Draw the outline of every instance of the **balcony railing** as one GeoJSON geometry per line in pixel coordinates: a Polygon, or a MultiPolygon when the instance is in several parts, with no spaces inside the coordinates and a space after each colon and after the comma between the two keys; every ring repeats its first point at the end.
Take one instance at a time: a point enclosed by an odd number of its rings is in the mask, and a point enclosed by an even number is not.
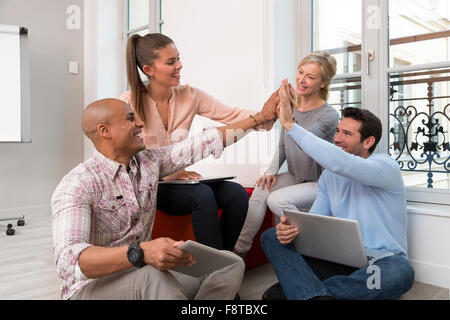
{"type": "MultiPolygon", "coordinates": [[[[398,163],[406,179],[411,186],[419,186],[423,185],[429,188],[433,188],[437,175],[441,175],[437,180],[445,181],[445,188],[449,188],[450,166],[450,144],[449,140],[450,130],[450,69],[443,69],[415,72],[391,74],[390,79],[389,132],[389,153],[398,163]]],[[[330,102],[341,114],[342,110],[349,106],[361,107],[361,81],[359,77],[335,80],[330,88],[330,102]]]]}
{"type": "Polygon", "coordinates": [[[391,156],[397,160],[402,171],[427,173],[427,188],[433,188],[434,176],[438,173],[450,174],[450,147],[449,143],[450,113],[449,94],[450,69],[442,69],[419,72],[395,74],[390,75],[390,113],[389,117],[390,123],[389,151],[391,156]]]}
{"type": "Polygon", "coordinates": [[[330,94],[330,100],[329,98],[330,105],[334,107],[338,111],[340,116],[342,114],[342,110],[347,107],[356,107],[361,108],[361,77],[353,77],[351,78],[333,80],[329,90],[330,94]]]}

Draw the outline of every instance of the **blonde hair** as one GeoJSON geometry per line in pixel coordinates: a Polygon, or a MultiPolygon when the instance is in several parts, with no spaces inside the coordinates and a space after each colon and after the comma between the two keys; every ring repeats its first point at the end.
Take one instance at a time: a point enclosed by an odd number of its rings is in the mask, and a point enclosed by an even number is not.
{"type": "Polygon", "coordinates": [[[320,66],[321,72],[322,81],[326,83],[326,86],[320,89],[319,95],[325,102],[328,98],[329,90],[329,86],[332,80],[336,73],[336,69],[337,65],[336,59],[332,56],[326,51],[317,51],[312,53],[311,53],[303,58],[298,65],[298,70],[302,66],[309,63],[315,63],[320,66]]]}
{"type": "Polygon", "coordinates": [[[145,124],[146,122],[146,107],[147,103],[146,96],[148,92],[147,86],[142,81],[138,71],[138,67],[143,73],[143,65],[153,65],[154,60],[158,58],[158,54],[157,50],[161,49],[174,42],[168,37],[159,33],[154,33],[143,36],[135,34],[128,39],[126,55],[127,69],[127,77],[130,88],[131,98],[131,103],[134,111],[145,124]]]}

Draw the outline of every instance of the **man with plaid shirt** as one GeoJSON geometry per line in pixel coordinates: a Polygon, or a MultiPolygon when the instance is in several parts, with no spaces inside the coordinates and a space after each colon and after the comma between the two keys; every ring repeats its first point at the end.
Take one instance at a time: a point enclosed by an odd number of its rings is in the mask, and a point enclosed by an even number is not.
{"type": "Polygon", "coordinates": [[[176,247],[177,241],[167,238],[151,239],[156,205],[157,184],[160,178],[190,165],[195,161],[211,155],[218,159],[227,144],[234,143],[226,136],[231,132],[243,132],[276,118],[276,107],[274,99],[264,105],[263,111],[253,117],[225,127],[205,129],[202,133],[170,146],[146,150],[141,134],[143,124],[135,115],[129,105],[117,99],[104,99],[90,104],[83,112],[82,127],[85,134],[93,143],[96,149],[92,157],[75,168],[63,178],[52,196],[53,245],[57,271],[63,282],[61,297],[65,299],[232,299],[240,287],[245,267],[243,262],[237,263],[200,278],[195,278],[168,271],[177,266],[196,263],[192,256],[176,247]],[[130,260],[127,253],[132,245],[144,254],[139,264],[130,260]]]}

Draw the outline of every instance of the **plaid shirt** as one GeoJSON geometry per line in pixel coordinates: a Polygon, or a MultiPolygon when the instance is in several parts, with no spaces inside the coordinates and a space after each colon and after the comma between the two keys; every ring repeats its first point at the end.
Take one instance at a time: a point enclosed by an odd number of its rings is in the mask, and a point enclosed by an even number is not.
{"type": "Polygon", "coordinates": [[[124,165],[107,158],[96,150],[90,159],[79,165],[63,178],[52,196],[53,249],[58,274],[63,280],[61,295],[62,299],[68,299],[78,290],[94,279],[82,279],[77,275],[78,259],[83,250],[91,246],[114,247],[128,245],[134,240],[147,241],[151,240],[156,204],[157,185],[160,177],[168,175],[212,154],[218,159],[223,151],[222,137],[217,129],[211,128],[205,130],[200,134],[173,145],[139,152],[129,164],[129,173],[124,165]]]}

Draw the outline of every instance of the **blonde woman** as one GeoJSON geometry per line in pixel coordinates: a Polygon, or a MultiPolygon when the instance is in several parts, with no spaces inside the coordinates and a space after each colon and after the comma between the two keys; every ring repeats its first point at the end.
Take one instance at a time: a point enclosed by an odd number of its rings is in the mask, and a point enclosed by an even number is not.
{"type": "MultiPolygon", "coordinates": [[[[268,169],[263,176],[256,181],[254,191],[249,201],[249,207],[244,225],[235,247],[235,252],[244,257],[251,247],[254,237],[259,229],[264,218],[268,205],[275,214],[282,216],[285,209],[296,210],[308,210],[314,202],[317,192],[317,182],[322,171],[321,167],[300,148],[288,135],[286,131],[282,129],[278,148],[268,169]],[[287,161],[288,171],[280,174],[278,172],[283,162],[287,161]]],[[[302,59],[298,66],[295,89],[297,96],[297,105],[294,111],[295,121],[304,128],[325,140],[332,142],[335,131],[339,118],[337,111],[327,103],[329,85],[336,72],[336,60],[329,53],[321,51],[310,54],[302,59]]]]}

